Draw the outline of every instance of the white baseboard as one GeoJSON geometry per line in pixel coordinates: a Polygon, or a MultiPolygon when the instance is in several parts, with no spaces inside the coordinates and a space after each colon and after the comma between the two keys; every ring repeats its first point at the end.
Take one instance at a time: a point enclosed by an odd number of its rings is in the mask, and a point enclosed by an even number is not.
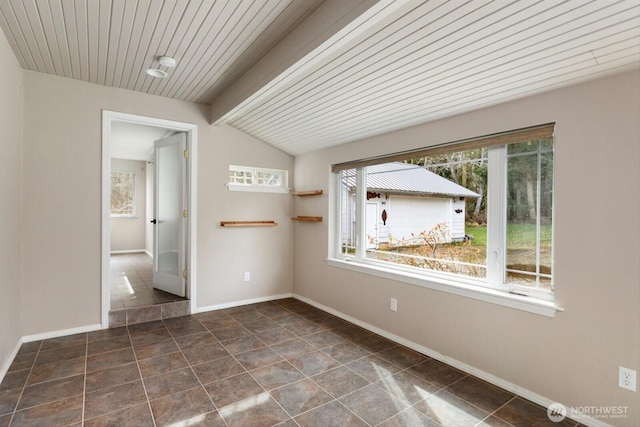
{"type": "Polygon", "coordinates": [[[148,250],[144,250],[144,251],[149,257],[153,258],[153,254],[149,251],[148,250]]]}
{"type": "Polygon", "coordinates": [[[126,250],[110,251],[110,254],[120,254],[139,253],[149,253],[144,249],[136,249],[132,250],[126,250]]]}
{"type": "Polygon", "coordinates": [[[45,339],[54,338],[81,333],[94,331],[102,329],[102,325],[98,324],[93,325],[89,325],[81,327],[62,330],[54,331],[38,334],[24,336],[19,340],[7,361],[0,369],[0,383],[1,383],[14,360],[23,343],[31,342],[45,339]]]}
{"type": "Polygon", "coordinates": [[[103,329],[101,324],[93,324],[95,325],[90,325],[62,330],[54,331],[31,335],[25,336],[21,339],[23,343],[46,339],[54,338],[81,333],[90,332],[103,329]]]}
{"type": "MultiPolygon", "coordinates": [[[[439,361],[483,380],[547,408],[555,402],[545,397],[469,365],[456,359],[443,355],[436,351],[416,343],[357,319],[305,297],[294,293],[292,296],[295,298],[361,327],[439,361]]],[[[571,418],[574,420],[590,427],[610,427],[610,425],[601,421],[585,415],[578,418],[571,418]]]]}
{"type": "Polygon", "coordinates": [[[1,367],[0,368],[0,382],[1,384],[3,380],[15,358],[24,340],[20,339],[19,339],[8,359],[6,360],[5,364],[1,367]]]}
{"type": "Polygon", "coordinates": [[[282,294],[250,299],[243,300],[213,305],[201,307],[197,307],[192,313],[199,313],[229,308],[251,304],[269,301],[287,298],[293,297],[293,293],[285,293],[287,294],[282,294]]]}

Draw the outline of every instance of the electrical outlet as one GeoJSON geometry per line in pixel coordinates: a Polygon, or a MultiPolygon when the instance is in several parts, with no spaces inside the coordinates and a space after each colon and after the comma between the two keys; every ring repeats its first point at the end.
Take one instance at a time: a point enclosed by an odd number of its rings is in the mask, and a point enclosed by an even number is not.
{"type": "Polygon", "coordinates": [[[619,370],[619,387],[635,392],[636,390],[636,371],[631,369],[622,367],[620,365],[619,370]]]}
{"type": "Polygon", "coordinates": [[[390,310],[393,311],[397,312],[397,299],[393,298],[391,298],[390,303],[390,310]]]}
{"type": "Polygon", "coordinates": [[[244,281],[248,282],[248,280],[249,282],[251,278],[250,276],[250,272],[245,272],[244,275],[244,281]]]}

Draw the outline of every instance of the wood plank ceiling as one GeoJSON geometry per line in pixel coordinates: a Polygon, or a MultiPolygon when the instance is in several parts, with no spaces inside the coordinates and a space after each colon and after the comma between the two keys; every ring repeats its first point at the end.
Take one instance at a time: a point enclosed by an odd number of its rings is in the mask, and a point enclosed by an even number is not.
{"type": "Polygon", "coordinates": [[[232,82],[236,76],[267,52],[303,18],[320,4],[322,0],[239,0],[233,1],[211,0],[1,0],[0,5],[0,23],[22,67],[29,70],[198,103],[210,103],[217,92],[232,82]],[[165,54],[175,58],[180,65],[172,70],[159,66],[158,57],[165,54]],[[149,68],[160,68],[169,72],[168,78],[160,79],[149,77],[144,71],[149,68]]]}
{"type": "MultiPolygon", "coordinates": [[[[212,122],[235,127],[293,155],[300,154],[421,123],[640,66],[640,3],[636,0],[468,0],[380,0],[343,27],[335,29],[327,39],[249,95],[240,95],[247,85],[240,78],[265,62],[286,62],[276,46],[322,6],[335,0],[0,0],[0,25],[25,69],[194,102],[212,104],[212,122]],[[165,53],[174,57],[180,62],[167,79],[153,79],[143,72],[148,68],[158,66],[157,57],[165,53]]],[[[357,0],[341,1],[344,6],[357,0]]]]}

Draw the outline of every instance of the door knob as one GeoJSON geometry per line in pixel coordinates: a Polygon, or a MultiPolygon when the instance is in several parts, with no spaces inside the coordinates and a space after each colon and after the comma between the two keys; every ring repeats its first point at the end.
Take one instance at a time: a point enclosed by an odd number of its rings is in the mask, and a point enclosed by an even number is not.
{"type": "Polygon", "coordinates": [[[155,224],[158,222],[156,221],[158,220],[154,219],[150,221],[150,223],[155,224]]]}

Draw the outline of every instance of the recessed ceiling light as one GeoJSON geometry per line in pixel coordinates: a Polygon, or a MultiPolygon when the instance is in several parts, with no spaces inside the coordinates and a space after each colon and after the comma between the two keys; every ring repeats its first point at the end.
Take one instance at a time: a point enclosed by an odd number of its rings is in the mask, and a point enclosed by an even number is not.
{"type": "Polygon", "coordinates": [[[146,73],[150,76],[158,78],[164,78],[168,76],[167,72],[164,71],[156,68],[150,68],[146,70],[146,73]]]}
{"type": "Polygon", "coordinates": [[[159,63],[164,66],[170,68],[176,67],[177,63],[175,59],[171,57],[167,56],[161,56],[159,59],[159,63]]]}

